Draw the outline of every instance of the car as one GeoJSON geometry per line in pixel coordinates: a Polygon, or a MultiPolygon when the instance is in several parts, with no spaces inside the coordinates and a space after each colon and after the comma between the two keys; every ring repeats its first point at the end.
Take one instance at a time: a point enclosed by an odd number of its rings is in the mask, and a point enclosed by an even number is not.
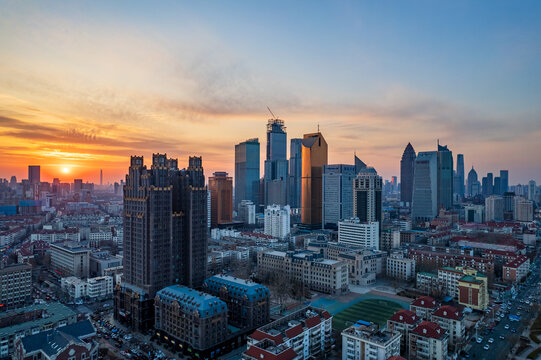
{"type": "Polygon", "coordinates": [[[485,348],[483,349],[488,351],[490,348],[491,347],[487,344],[483,347],[485,348]]]}
{"type": "Polygon", "coordinates": [[[512,328],[511,331],[512,333],[516,333],[516,329],[514,328],[512,328]]]}
{"type": "Polygon", "coordinates": [[[478,337],[476,340],[476,341],[478,344],[482,343],[483,339],[482,337],[478,337]]]}
{"type": "Polygon", "coordinates": [[[489,338],[488,343],[491,344],[495,341],[494,340],[493,338],[489,338]]]}
{"type": "Polygon", "coordinates": [[[506,338],[502,335],[500,335],[499,338],[500,340],[504,340],[506,338]]]}
{"type": "Polygon", "coordinates": [[[509,324],[506,324],[504,328],[506,330],[508,330],[510,328],[509,324]]]}

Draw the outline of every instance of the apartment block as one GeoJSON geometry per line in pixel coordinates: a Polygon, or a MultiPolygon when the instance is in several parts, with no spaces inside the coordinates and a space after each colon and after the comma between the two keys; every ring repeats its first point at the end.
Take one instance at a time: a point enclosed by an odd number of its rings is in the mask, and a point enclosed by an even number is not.
{"type": "Polygon", "coordinates": [[[432,315],[432,321],[438,324],[441,328],[445,330],[449,337],[448,342],[449,347],[454,350],[460,344],[464,345],[465,335],[465,317],[463,313],[453,306],[445,305],[437,309],[432,315]]]}
{"type": "Polygon", "coordinates": [[[3,260],[0,264],[0,304],[6,309],[14,309],[26,305],[28,301],[32,301],[31,297],[32,285],[32,280],[31,276],[32,268],[31,264],[17,264],[6,266],[3,260]]]}
{"type": "Polygon", "coordinates": [[[409,359],[412,360],[416,359],[431,360],[446,360],[448,353],[448,336],[444,329],[434,322],[424,321],[415,328],[409,335],[408,343],[409,345],[409,359]]]}
{"type": "Polygon", "coordinates": [[[400,355],[400,345],[401,333],[397,331],[380,330],[378,325],[369,323],[359,320],[356,324],[342,331],[342,360],[355,360],[359,359],[366,360],[385,360],[393,356],[400,355]]]}
{"type": "Polygon", "coordinates": [[[527,275],[529,271],[530,265],[530,260],[526,255],[521,255],[506,263],[503,267],[503,280],[506,281],[515,283],[519,282],[524,279],[527,275]]]}
{"type": "Polygon", "coordinates": [[[415,278],[415,261],[411,259],[407,258],[401,253],[393,253],[387,258],[386,267],[386,272],[388,277],[389,277],[406,281],[409,281],[415,278]]]}
{"type": "Polygon", "coordinates": [[[412,311],[405,309],[401,309],[396,311],[387,322],[387,329],[392,332],[399,332],[401,335],[401,354],[406,354],[408,351],[408,345],[409,333],[421,323],[422,319],[419,317],[412,311]]]}

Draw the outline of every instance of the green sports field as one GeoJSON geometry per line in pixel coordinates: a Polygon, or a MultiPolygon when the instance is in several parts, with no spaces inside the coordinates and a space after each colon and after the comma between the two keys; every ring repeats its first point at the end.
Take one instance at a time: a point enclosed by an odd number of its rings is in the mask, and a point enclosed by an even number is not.
{"type": "Polygon", "coordinates": [[[376,299],[368,299],[366,300],[362,300],[333,316],[333,328],[340,331],[350,326],[358,320],[362,320],[375,323],[383,326],[389,318],[398,310],[404,308],[398,303],[393,301],[376,299]]]}

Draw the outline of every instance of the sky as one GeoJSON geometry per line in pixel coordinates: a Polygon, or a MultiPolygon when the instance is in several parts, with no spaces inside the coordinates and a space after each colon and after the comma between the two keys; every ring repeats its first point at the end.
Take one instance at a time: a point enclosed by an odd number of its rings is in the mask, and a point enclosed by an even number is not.
{"type": "Polygon", "coordinates": [[[249,138],[259,137],[264,160],[266,123],[270,116],[267,106],[287,124],[288,140],[317,130],[318,124],[329,145],[329,163],[353,163],[353,152],[387,179],[399,173],[400,157],[409,141],[417,152],[435,150],[438,139],[455,153],[464,153],[466,173],[473,164],[480,175],[509,168],[510,185],[541,179],[541,1],[196,1],[0,1],[0,177],[27,178],[27,165],[41,164],[43,182],[56,177],[68,182],[78,177],[97,182],[102,168],[105,183],[121,180],[127,172],[130,155],[144,155],[148,165],[153,152],[179,158],[179,166],[187,166],[189,155],[202,155],[206,175],[225,170],[234,175],[234,145],[249,138]]]}

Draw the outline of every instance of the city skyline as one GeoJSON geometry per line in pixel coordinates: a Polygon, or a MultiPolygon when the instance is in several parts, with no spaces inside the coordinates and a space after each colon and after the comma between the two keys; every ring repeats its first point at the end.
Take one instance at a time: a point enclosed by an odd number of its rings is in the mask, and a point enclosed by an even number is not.
{"type": "Polygon", "coordinates": [[[434,4],[412,2],[408,5],[364,4],[340,2],[309,8],[304,4],[272,3],[261,8],[249,2],[186,5],[172,3],[159,5],[79,2],[70,3],[4,2],[0,7],[5,16],[0,19],[0,38],[5,48],[0,57],[0,155],[5,163],[0,177],[25,178],[27,165],[40,164],[43,180],[80,178],[99,183],[99,169],[103,169],[105,184],[125,178],[124,165],[131,155],[151,156],[154,150],[185,160],[191,155],[203,155],[208,176],[217,170],[234,174],[234,145],[255,136],[264,144],[268,105],[286,124],[289,140],[320,128],[329,143],[329,164],[349,163],[354,152],[373,165],[385,179],[398,174],[403,147],[410,141],[417,151],[433,151],[437,139],[465,157],[465,170],[474,165],[480,175],[509,168],[510,185],[541,179],[541,159],[535,156],[540,146],[539,114],[541,27],[538,2],[511,4],[505,2],[434,4]],[[278,18],[282,26],[273,26],[278,18]]]}

